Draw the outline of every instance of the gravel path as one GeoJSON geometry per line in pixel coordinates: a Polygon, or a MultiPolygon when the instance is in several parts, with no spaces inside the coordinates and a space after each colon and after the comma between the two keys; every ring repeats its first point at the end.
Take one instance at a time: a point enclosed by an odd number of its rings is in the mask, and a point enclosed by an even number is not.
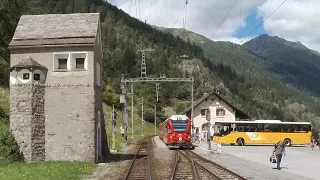
{"type": "Polygon", "coordinates": [[[124,175],[126,171],[128,166],[133,158],[135,153],[136,153],[138,146],[136,146],[134,141],[132,144],[124,148],[123,147],[123,152],[113,153],[111,153],[108,157],[107,163],[103,163],[99,164],[98,165],[94,170],[93,174],[89,177],[85,177],[86,180],[119,180],[123,178],[122,176],[124,175]]]}
{"type": "Polygon", "coordinates": [[[163,143],[158,136],[156,136],[152,139],[154,143],[153,156],[153,163],[151,167],[152,171],[152,180],[169,180],[171,176],[172,168],[174,164],[174,155],[173,151],[169,150],[167,146],[163,143]]]}
{"type": "MultiPolygon", "coordinates": [[[[205,149],[198,147],[195,148],[194,152],[195,152],[200,155],[229,169],[245,177],[249,180],[309,180],[309,179],[305,177],[299,176],[295,174],[271,168],[265,165],[264,165],[251,161],[238,157],[222,152],[221,154],[216,151],[216,148],[213,144],[212,147],[213,151],[209,151],[205,149]]],[[[265,160],[268,161],[268,159],[265,160]]]]}

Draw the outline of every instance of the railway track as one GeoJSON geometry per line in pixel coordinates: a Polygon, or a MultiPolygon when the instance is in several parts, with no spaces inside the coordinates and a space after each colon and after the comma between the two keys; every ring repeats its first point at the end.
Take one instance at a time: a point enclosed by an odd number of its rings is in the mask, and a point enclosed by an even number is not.
{"type": "Polygon", "coordinates": [[[206,159],[195,153],[191,151],[185,151],[185,152],[188,156],[190,158],[195,162],[196,166],[200,168],[201,170],[199,171],[198,169],[199,176],[202,179],[207,179],[207,176],[202,176],[209,173],[211,177],[210,179],[225,180],[246,180],[245,178],[240,175],[225,168],[211,161],[206,159]],[[200,173],[202,172],[206,172],[204,174],[200,173]]]}
{"type": "Polygon", "coordinates": [[[246,179],[237,174],[223,167],[200,156],[196,154],[191,151],[186,151],[176,150],[175,153],[175,162],[174,167],[172,173],[171,180],[181,180],[185,179],[206,180],[244,180],[246,179]]]}
{"type": "Polygon", "coordinates": [[[193,160],[191,159],[185,154],[178,150],[176,150],[174,151],[175,155],[175,162],[171,178],[171,180],[175,180],[190,179],[198,179],[196,171],[193,160]]]}
{"type": "Polygon", "coordinates": [[[151,180],[150,163],[150,159],[148,155],[149,155],[150,149],[149,145],[150,137],[147,137],[143,139],[140,144],[137,152],[131,162],[130,166],[125,175],[124,179],[127,180],[151,180]]]}

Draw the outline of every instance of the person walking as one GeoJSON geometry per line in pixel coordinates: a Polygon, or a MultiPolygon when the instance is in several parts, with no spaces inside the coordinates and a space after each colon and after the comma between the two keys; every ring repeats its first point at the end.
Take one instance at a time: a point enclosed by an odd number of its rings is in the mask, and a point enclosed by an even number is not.
{"type": "Polygon", "coordinates": [[[311,142],[311,146],[313,152],[315,144],[315,139],[312,137],[311,142]]]}
{"type": "Polygon", "coordinates": [[[273,151],[273,155],[276,157],[277,163],[277,169],[279,170],[281,169],[280,165],[281,163],[282,157],[285,151],[285,145],[282,141],[281,139],[276,145],[275,143],[275,147],[273,151]]]}

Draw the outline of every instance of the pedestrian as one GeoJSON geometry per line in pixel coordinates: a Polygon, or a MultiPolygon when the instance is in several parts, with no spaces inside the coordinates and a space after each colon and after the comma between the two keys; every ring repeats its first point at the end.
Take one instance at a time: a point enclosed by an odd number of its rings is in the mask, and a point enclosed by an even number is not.
{"type": "Polygon", "coordinates": [[[280,166],[283,154],[285,153],[285,145],[282,141],[281,139],[276,145],[275,143],[275,147],[273,151],[273,155],[276,157],[277,163],[277,169],[280,170],[281,168],[280,166]]]}
{"type": "Polygon", "coordinates": [[[311,146],[313,152],[315,144],[315,139],[312,137],[311,142],[311,146]]]}

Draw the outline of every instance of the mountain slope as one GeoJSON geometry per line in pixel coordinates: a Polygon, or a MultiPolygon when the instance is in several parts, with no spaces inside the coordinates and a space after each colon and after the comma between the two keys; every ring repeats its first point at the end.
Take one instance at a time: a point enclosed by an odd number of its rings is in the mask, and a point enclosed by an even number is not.
{"type": "MultiPolygon", "coordinates": [[[[311,121],[315,127],[319,127],[320,117],[320,112],[318,98],[310,96],[308,92],[285,81],[283,76],[270,70],[274,66],[274,61],[268,60],[251,52],[244,47],[230,42],[215,42],[203,36],[187,30],[179,29],[163,29],[164,32],[169,32],[177,37],[181,37],[186,41],[199,45],[202,49],[206,58],[210,59],[213,64],[218,63],[222,63],[231,67],[237,74],[242,75],[245,79],[245,84],[249,84],[249,85],[236,88],[238,91],[233,93],[232,100],[238,104],[240,108],[255,115],[255,117],[263,119],[272,119],[275,117],[290,121],[311,121]],[[270,114],[277,114],[277,116],[270,116],[270,114]]],[[[294,44],[295,48],[305,49],[307,48],[299,44],[294,44]]],[[[235,90],[232,87],[230,91],[235,90]]],[[[214,69],[213,73],[217,74],[214,69]]]]}
{"type": "Polygon", "coordinates": [[[243,46],[253,53],[258,55],[272,62],[272,65],[268,69],[272,72],[278,73],[284,78],[286,82],[290,83],[299,88],[304,88],[309,91],[318,96],[320,95],[320,54],[308,48],[299,42],[291,42],[276,36],[261,35],[245,43],[243,46]]]}

